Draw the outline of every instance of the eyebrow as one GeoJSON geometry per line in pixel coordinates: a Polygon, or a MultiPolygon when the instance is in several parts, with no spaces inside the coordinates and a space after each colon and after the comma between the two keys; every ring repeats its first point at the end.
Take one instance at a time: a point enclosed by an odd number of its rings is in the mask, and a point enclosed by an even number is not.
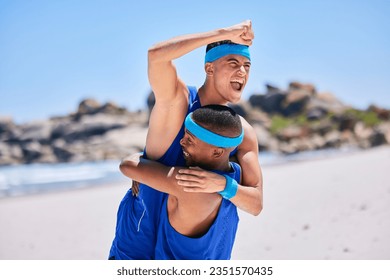
{"type": "Polygon", "coordinates": [[[227,61],[230,62],[230,61],[239,62],[237,59],[232,57],[233,58],[228,58],[227,61]]]}
{"type": "MultiPolygon", "coordinates": [[[[235,58],[232,58],[234,57],[227,59],[228,62],[232,62],[231,61],[239,63],[240,61],[235,58]]],[[[247,61],[243,63],[247,65],[249,65],[247,64],[251,65],[251,62],[250,61],[247,61]]]]}

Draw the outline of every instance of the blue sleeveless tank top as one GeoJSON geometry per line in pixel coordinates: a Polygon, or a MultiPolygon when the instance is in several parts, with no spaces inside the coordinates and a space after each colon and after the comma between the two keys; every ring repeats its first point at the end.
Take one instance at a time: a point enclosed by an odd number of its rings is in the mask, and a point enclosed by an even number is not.
{"type": "MultiPolygon", "coordinates": [[[[167,260],[226,260],[231,258],[231,254],[236,234],[239,219],[236,206],[228,200],[222,199],[219,211],[213,223],[205,234],[198,238],[188,237],[177,232],[170,224],[167,211],[168,194],[164,199],[162,206],[163,208],[160,217],[160,223],[158,229],[157,235],[156,254],[155,252],[156,259],[167,260]]],[[[235,163],[230,163],[234,170],[226,175],[233,178],[238,182],[240,182],[241,167],[235,163]]],[[[216,172],[222,174],[222,172],[216,172]]]]}
{"type": "MultiPolygon", "coordinates": [[[[140,191],[137,197],[133,197],[130,189],[120,203],[117,215],[117,220],[115,236],[110,250],[109,259],[132,259],[137,260],[154,259],[154,254],[156,243],[158,224],[163,202],[167,194],[155,190],[144,184],[140,184],[140,191]]],[[[180,141],[184,135],[184,121],[180,130],[166,153],[157,161],[168,166],[185,166],[185,161],[182,152],[180,141]]],[[[189,102],[187,115],[201,106],[196,87],[189,87],[189,102]]],[[[144,158],[147,158],[147,152],[144,150],[144,158]]]]}

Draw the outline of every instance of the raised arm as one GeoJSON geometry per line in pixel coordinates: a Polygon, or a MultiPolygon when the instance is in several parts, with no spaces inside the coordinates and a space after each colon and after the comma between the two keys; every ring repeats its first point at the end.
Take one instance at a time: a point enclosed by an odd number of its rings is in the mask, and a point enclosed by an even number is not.
{"type": "Polygon", "coordinates": [[[254,37],[250,19],[243,22],[229,27],[228,27],[200,33],[178,36],[163,42],[157,43],[148,50],[148,73],[149,81],[156,98],[156,101],[163,100],[167,100],[171,101],[176,98],[178,94],[181,94],[179,86],[182,86],[179,81],[175,67],[172,61],[202,46],[204,46],[210,43],[222,40],[230,40],[235,43],[249,45],[251,45],[254,37]]]}
{"type": "Polygon", "coordinates": [[[225,40],[230,40],[235,43],[251,45],[254,37],[251,25],[251,21],[248,20],[241,23],[228,27],[206,32],[179,36],[157,44],[151,47],[148,51],[148,75],[149,81],[155,96],[156,101],[150,117],[149,125],[149,129],[146,142],[147,153],[150,159],[157,159],[161,157],[169,147],[180,128],[184,120],[188,105],[188,90],[185,83],[178,76],[173,60],[178,58],[200,47],[216,41],[225,40]]]}

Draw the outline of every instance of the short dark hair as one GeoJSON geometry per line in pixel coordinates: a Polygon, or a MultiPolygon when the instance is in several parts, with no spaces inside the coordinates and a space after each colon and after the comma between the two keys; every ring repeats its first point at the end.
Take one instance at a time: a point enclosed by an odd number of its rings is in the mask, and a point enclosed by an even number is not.
{"type": "Polygon", "coordinates": [[[242,131],[242,125],[240,117],[233,109],[227,106],[219,105],[206,105],[195,110],[192,115],[192,119],[199,125],[215,133],[223,136],[232,137],[236,137],[240,135],[242,131]]]}
{"type": "Polygon", "coordinates": [[[223,41],[219,41],[211,43],[206,46],[206,53],[211,49],[217,46],[225,44],[236,44],[234,43],[230,40],[221,40],[223,41]]]}

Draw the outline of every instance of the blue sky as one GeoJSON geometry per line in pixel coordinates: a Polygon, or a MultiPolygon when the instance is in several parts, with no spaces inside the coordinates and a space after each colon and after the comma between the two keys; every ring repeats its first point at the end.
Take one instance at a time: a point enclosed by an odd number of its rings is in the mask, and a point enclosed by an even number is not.
{"type": "MultiPolygon", "coordinates": [[[[251,76],[243,96],[245,100],[253,93],[264,93],[266,82],[285,89],[291,80],[314,84],[319,92],[332,92],[345,103],[360,108],[366,108],[371,102],[390,109],[390,1],[369,0],[359,1],[270,0],[224,1],[150,1],[102,1],[84,0],[42,1],[0,0],[0,115],[12,116],[15,121],[23,122],[72,113],[83,98],[95,98],[101,103],[112,101],[131,110],[144,109],[146,97],[150,90],[147,78],[147,49],[155,43],[178,35],[206,31],[235,24],[247,19],[252,20],[256,38],[251,48],[252,60],[251,76]]],[[[199,86],[204,82],[203,64],[204,48],[200,48],[175,62],[180,75],[187,84],[199,86]]]]}

